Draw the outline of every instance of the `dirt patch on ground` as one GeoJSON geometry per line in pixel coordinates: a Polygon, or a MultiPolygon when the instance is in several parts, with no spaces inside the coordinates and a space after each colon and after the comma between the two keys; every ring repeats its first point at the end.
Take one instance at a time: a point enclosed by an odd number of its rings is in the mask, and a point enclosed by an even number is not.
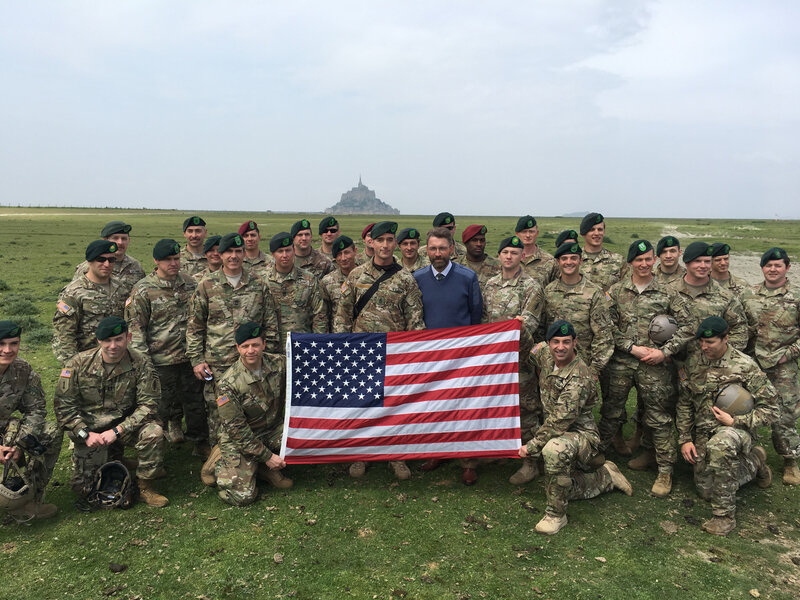
{"type": "Polygon", "coordinates": [[[744,279],[753,285],[760,283],[763,279],[763,275],[760,266],[760,261],[761,255],[753,252],[737,253],[732,252],[730,255],[730,272],[744,279]]]}

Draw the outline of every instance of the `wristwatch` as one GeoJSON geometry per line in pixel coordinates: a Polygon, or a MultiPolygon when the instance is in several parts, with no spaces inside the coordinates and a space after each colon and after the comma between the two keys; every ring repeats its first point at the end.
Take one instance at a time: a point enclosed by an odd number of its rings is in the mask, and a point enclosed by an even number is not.
{"type": "Polygon", "coordinates": [[[121,430],[116,426],[115,425],[112,429],[112,430],[118,438],[121,436],[121,430]]]}
{"type": "Polygon", "coordinates": [[[89,431],[85,428],[81,428],[77,433],[78,437],[82,440],[84,440],[88,439],[89,435],[89,431]]]}

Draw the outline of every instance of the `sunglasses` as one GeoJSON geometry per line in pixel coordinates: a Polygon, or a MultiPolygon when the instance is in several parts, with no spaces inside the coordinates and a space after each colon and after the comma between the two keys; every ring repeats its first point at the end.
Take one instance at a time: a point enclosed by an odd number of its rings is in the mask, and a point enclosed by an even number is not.
{"type": "Polygon", "coordinates": [[[102,262],[115,263],[117,259],[114,256],[110,257],[106,257],[100,256],[95,259],[94,258],[95,262],[102,262]]]}
{"type": "Polygon", "coordinates": [[[332,233],[336,233],[339,231],[338,227],[328,227],[330,228],[326,228],[324,232],[327,233],[331,234],[332,233]]]}

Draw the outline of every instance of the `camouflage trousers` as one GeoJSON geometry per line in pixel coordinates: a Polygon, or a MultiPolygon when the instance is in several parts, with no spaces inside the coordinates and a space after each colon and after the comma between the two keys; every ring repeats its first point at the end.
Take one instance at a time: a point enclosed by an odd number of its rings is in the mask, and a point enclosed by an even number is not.
{"type": "Polygon", "coordinates": [[[559,517],[565,515],[569,500],[593,498],[614,488],[609,474],[603,469],[591,471],[587,465],[589,461],[595,454],[595,450],[582,434],[574,432],[568,432],[563,435],[549,440],[542,450],[542,456],[547,477],[546,488],[547,503],[546,514],[559,517]]]}
{"type": "Polygon", "coordinates": [[[85,497],[92,482],[97,469],[107,462],[120,458],[125,447],[134,447],[137,451],[139,463],[136,473],[137,478],[148,480],[153,479],[158,470],[163,466],[164,452],[166,444],[162,427],[157,423],[151,422],[143,424],[138,430],[128,431],[123,431],[123,435],[113,444],[109,446],[97,446],[90,449],[84,442],[72,433],[68,434],[74,445],[72,457],[73,472],[70,481],[70,486],[77,495],[85,497]]]}
{"type": "Polygon", "coordinates": [[[161,385],[161,396],[158,413],[159,417],[164,425],[170,422],[181,422],[185,416],[186,422],[186,439],[195,443],[206,440],[208,436],[208,427],[205,403],[202,392],[202,382],[196,378],[189,363],[179,363],[181,364],[156,366],[161,385]]]}
{"type": "Polygon", "coordinates": [[[34,456],[27,451],[24,456],[24,470],[27,477],[31,480],[36,491],[35,496],[35,501],[42,501],[47,485],[52,477],[53,471],[62,447],[63,439],[63,431],[53,422],[47,421],[42,432],[37,438],[40,444],[46,449],[42,455],[34,456]]]}
{"type": "Polygon", "coordinates": [[[205,402],[209,445],[212,447],[219,443],[219,433],[220,423],[216,401],[219,396],[218,390],[216,384],[217,379],[223,375],[231,365],[210,365],[215,378],[210,381],[204,383],[203,394],[205,402]]]}
{"type": "Polygon", "coordinates": [[[734,516],[736,507],[736,492],[741,486],[755,479],[760,461],[751,453],[754,446],[752,437],[746,431],[732,427],[720,427],[710,439],[699,434],[695,444],[698,456],[694,468],[694,481],[699,494],[704,499],[710,501],[714,516],[734,516]]]}
{"type": "Polygon", "coordinates": [[[772,437],[773,445],[777,453],[785,458],[800,458],[800,437],[797,430],[797,421],[800,416],[800,384],[798,380],[798,362],[791,360],[783,364],[775,366],[765,371],[770,381],[780,396],[780,415],[778,421],[772,425],[772,437]]]}
{"type": "MultiPolygon", "coordinates": [[[[241,454],[236,447],[227,437],[223,431],[220,436],[220,444],[221,457],[217,463],[215,470],[219,497],[226,503],[236,506],[245,506],[255,501],[258,495],[256,481],[260,465],[266,468],[265,463],[256,461],[241,454]]],[[[258,436],[265,446],[275,453],[280,451],[283,429],[282,424],[273,431],[264,432],[258,436]]]]}

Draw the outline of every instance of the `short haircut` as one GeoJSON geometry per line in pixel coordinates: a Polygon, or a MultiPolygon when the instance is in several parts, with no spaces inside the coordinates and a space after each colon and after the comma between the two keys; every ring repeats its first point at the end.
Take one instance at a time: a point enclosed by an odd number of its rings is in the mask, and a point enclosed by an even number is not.
{"type": "Polygon", "coordinates": [[[426,238],[427,243],[429,243],[431,237],[434,237],[447,240],[449,246],[454,246],[454,241],[453,236],[451,230],[443,227],[435,227],[428,231],[426,238]]]}

